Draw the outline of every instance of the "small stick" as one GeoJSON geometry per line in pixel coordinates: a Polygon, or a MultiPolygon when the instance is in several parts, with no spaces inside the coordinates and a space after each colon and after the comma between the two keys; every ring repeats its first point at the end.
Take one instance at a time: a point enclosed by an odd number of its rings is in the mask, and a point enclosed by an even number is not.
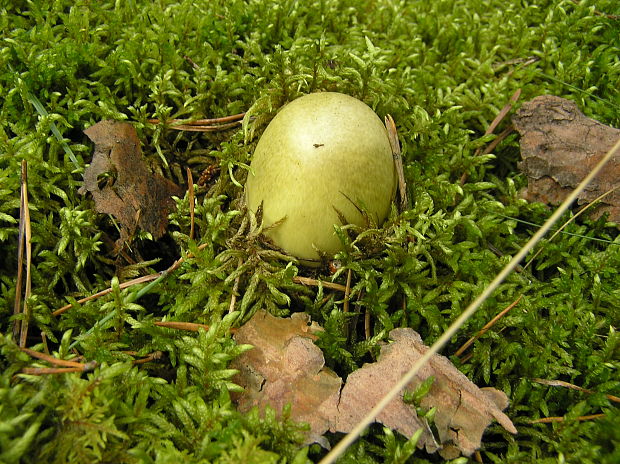
{"type": "Polygon", "coordinates": [[[193,178],[192,173],[189,167],[186,168],[188,183],[188,195],[190,218],[190,228],[189,239],[192,240],[194,239],[195,219],[195,203],[194,205],[195,200],[193,178]]]}
{"type": "Polygon", "coordinates": [[[514,131],[514,127],[511,125],[505,129],[492,141],[489,144],[481,153],[485,155],[491,153],[496,147],[502,141],[509,135],[514,131]]]}
{"type": "MultiPolygon", "coordinates": [[[[488,135],[494,132],[497,127],[506,116],[511,109],[518,100],[521,94],[521,90],[519,87],[513,94],[510,98],[508,103],[502,108],[498,114],[494,119],[485,132],[485,135],[488,135]]],[[[476,155],[483,151],[479,147],[476,152],[476,155]]]]}
{"type": "Polygon", "coordinates": [[[198,65],[187,55],[184,55],[183,57],[194,69],[198,70],[200,69],[198,65]]]}
{"type": "MultiPolygon", "coordinates": [[[[589,394],[594,394],[595,392],[591,390],[563,381],[559,380],[550,380],[537,378],[533,378],[532,381],[541,384],[550,386],[554,386],[563,387],[575,390],[589,394]]],[[[613,402],[620,403],[620,397],[614,396],[615,395],[605,394],[606,398],[613,402]]]]}
{"type": "Polygon", "coordinates": [[[408,207],[408,201],[407,190],[402,159],[400,146],[398,138],[398,135],[394,120],[391,115],[387,114],[385,118],[385,123],[387,130],[398,178],[399,191],[400,197],[400,212],[405,211],[408,207]]]}
{"type": "MultiPolygon", "coordinates": [[[[553,417],[548,417],[532,420],[529,422],[533,424],[542,423],[563,422],[567,419],[561,416],[555,416],[553,417]]],[[[580,421],[584,421],[598,419],[606,416],[604,414],[593,414],[595,415],[579,416],[574,420],[580,421]]]]}
{"type": "MultiPolygon", "coordinates": [[[[180,330],[193,331],[199,331],[200,329],[209,330],[210,325],[203,324],[186,322],[168,321],[155,321],[154,325],[161,327],[180,330]]],[[[232,328],[230,330],[231,333],[235,333],[238,329],[232,328]]]]}
{"type": "MultiPolygon", "coordinates": [[[[155,280],[160,277],[164,273],[157,273],[144,276],[121,283],[119,286],[120,289],[124,289],[131,286],[155,280]]],[[[112,292],[112,287],[110,287],[101,291],[78,300],[77,301],[78,305],[90,301],[106,295],[112,292]]],[[[58,309],[52,313],[53,316],[57,316],[65,312],[73,307],[73,304],[68,304],[58,309]]]]}
{"type": "Polygon", "coordinates": [[[481,329],[476,335],[472,337],[466,342],[455,352],[455,356],[460,357],[466,349],[470,346],[479,338],[483,335],[499,320],[519,303],[523,296],[524,295],[519,295],[519,297],[499,313],[481,329]]]}
{"type": "Polygon", "coordinates": [[[235,127],[241,124],[241,121],[218,125],[205,125],[185,124],[181,124],[170,126],[171,129],[184,131],[201,132],[215,132],[235,127]]]}

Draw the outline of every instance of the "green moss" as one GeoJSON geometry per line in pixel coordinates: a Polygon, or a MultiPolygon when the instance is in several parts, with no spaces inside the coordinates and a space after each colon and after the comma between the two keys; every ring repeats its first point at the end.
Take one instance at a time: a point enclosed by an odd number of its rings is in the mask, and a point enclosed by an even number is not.
{"type": "MultiPolygon", "coordinates": [[[[445,0],[430,2],[332,0],[267,2],[260,0],[217,2],[178,1],[74,2],[2,2],[0,20],[0,343],[2,351],[0,383],[0,462],[301,462],[318,460],[324,452],[315,447],[300,449],[299,425],[272,416],[239,415],[232,406],[228,392],[235,389],[227,363],[241,352],[227,331],[261,307],[279,315],[306,310],[327,329],[319,342],[330,366],[343,375],[372,359],[391,327],[410,326],[430,344],[494,276],[550,213],[543,205],[526,203],[517,193],[526,180],[517,172],[518,140],[512,134],[489,156],[475,156],[476,149],[494,138],[483,133],[516,89],[522,89],[521,101],[546,93],[573,99],[589,117],[620,127],[620,49],[617,38],[620,7],[616,1],[445,0]],[[345,92],[370,104],[379,115],[392,114],[398,126],[412,208],[400,214],[394,210],[383,228],[338,229],[346,250],[337,256],[343,266],[333,276],[325,269],[308,270],[288,260],[262,240],[260,218],[249,217],[240,198],[256,138],[281,106],[301,94],[322,90],[345,92]],[[157,171],[182,184],[188,165],[196,178],[210,165],[221,168],[216,181],[197,189],[196,239],[190,239],[188,197],[178,199],[167,236],[156,242],[139,232],[127,250],[134,263],[111,255],[109,246],[119,235],[112,218],[96,213],[92,199],[78,194],[84,167],[91,159],[92,146],[81,131],[98,121],[108,118],[131,121],[138,130],[147,162],[157,171]],[[53,351],[66,358],[72,349],[101,365],[92,373],[35,377],[17,374],[22,367],[41,365],[17,350],[11,336],[16,282],[21,160],[27,161],[33,251],[30,346],[42,351],[41,331],[53,351]],[[150,119],[219,117],[248,111],[243,126],[226,132],[197,134],[152,124],[150,119]],[[344,283],[349,269],[352,273],[351,312],[343,315],[343,295],[294,283],[297,274],[344,283]],[[179,269],[145,290],[121,289],[119,281],[167,268],[179,256],[187,257],[179,269]],[[153,325],[159,319],[211,324],[212,330],[191,335],[153,325]],[[112,294],[75,306],[57,318],[52,311],[112,285],[112,294]],[[143,355],[160,350],[160,361],[132,367],[127,349],[143,355]],[[370,339],[364,333],[364,313],[370,312],[370,339]],[[228,315],[235,290],[236,312],[228,315]]],[[[542,251],[526,271],[512,275],[456,336],[444,353],[452,353],[501,309],[523,294],[521,303],[473,345],[471,358],[458,365],[474,382],[503,389],[512,399],[508,413],[521,432],[514,438],[493,427],[484,437],[484,462],[616,462],[618,408],[604,394],[620,395],[618,324],[620,251],[616,226],[602,220],[575,220],[554,242],[540,244],[542,251]],[[535,377],[568,381],[598,393],[591,394],[533,383],[535,377]],[[566,416],[563,423],[531,424],[532,418],[566,416]],[[579,421],[577,417],[605,412],[603,420],[579,421]]],[[[413,443],[374,426],[343,458],[352,462],[405,461],[413,451],[413,443]]],[[[417,450],[409,462],[437,461],[417,450]]]]}

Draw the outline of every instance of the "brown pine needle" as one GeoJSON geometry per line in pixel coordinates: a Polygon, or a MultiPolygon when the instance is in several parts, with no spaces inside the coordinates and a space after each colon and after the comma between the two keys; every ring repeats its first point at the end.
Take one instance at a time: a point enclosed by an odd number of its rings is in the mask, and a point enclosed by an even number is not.
{"type": "MultiPolygon", "coordinates": [[[[542,423],[563,422],[567,420],[564,416],[553,416],[551,417],[546,417],[538,419],[532,420],[529,422],[533,424],[542,423]]],[[[584,421],[593,420],[605,417],[605,414],[593,414],[595,415],[579,416],[573,420],[580,421],[584,421]]]]}
{"type": "MultiPolygon", "coordinates": [[[[150,275],[144,276],[121,283],[119,286],[120,289],[124,289],[129,287],[135,285],[155,280],[160,277],[163,273],[156,273],[150,275]]],[[[78,300],[77,301],[78,305],[90,301],[106,295],[112,292],[112,287],[110,287],[101,291],[78,300]]],[[[57,316],[65,312],[73,307],[73,304],[68,304],[56,310],[52,314],[53,316],[57,316]]]]}
{"type": "Polygon", "coordinates": [[[493,152],[496,147],[509,135],[514,131],[514,127],[512,125],[505,129],[492,141],[489,144],[481,153],[485,155],[493,152]]]}
{"type": "Polygon", "coordinates": [[[352,276],[352,270],[348,268],[347,277],[343,305],[343,312],[347,313],[348,311],[349,313],[350,295],[350,291],[352,276]]]}
{"type": "MultiPolygon", "coordinates": [[[[237,299],[238,291],[240,280],[241,274],[239,274],[235,279],[232,290],[231,301],[229,307],[229,313],[232,313],[234,311],[237,299]]],[[[241,267],[243,263],[243,260],[240,256],[238,259],[238,263],[237,270],[241,267]]]]}
{"type": "MultiPolygon", "coordinates": [[[[193,257],[193,253],[188,253],[186,257],[182,257],[176,260],[169,268],[164,271],[152,274],[121,283],[119,287],[121,290],[131,286],[152,281],[171,273],[180,267],[185,260],[193,257]]],[[[319,281],[315,279],[298,276],[294,276],[293,281],[300,284],[310,286],[315,286],[322,285],[323,287],[344,292],[346,291],[346,287],[340,284],[323,281],[319,281]]],[[[79,305],[106,295],[112,292],[112,286],[92,295],[76,300],[79,305]]],[[[57,316],[72,308],[74,304],[68,304],[54,311],[51,315],[57,316]]],[[[210,244],[206,243],[198,247],[199,251],[210,244]]]]}
{"type": "MultiPolygon", "coordinates": [[[[593,394],[597,392],[563,381],[559,380],[550,380],[537,378],[533,378],[532,381],[543,385],[563,387],[575,390],[589,394],[593,394]]],[[[608,394],[604,394],[610,401],[620,403],[620,397],[608,394]]]]}
{"type": "Polygon", "coordinates": [[[149,354],[145,357],[140,359],[134,360],[132,362],[133,365],[137,365],[147,363],[152,361],[161,359],[163,355],[163,352],[159,351],[155,351],[155,352],[149,354]]]}
{"type": "Polygon", "coordinates": [[[93,361],[82,365],[82,367],[71,367],[49,368],[24,368],[19,372],[23,374],[36,375],[48,375],[55,374],[72,373],[76,373],[89,372],[93,370],[97,367],[97,363],[93,361]]]}
{"type": "Polygon", "coordinates": [[[311,278],[298,276],[293,277],[293,282],[308,286],[317,286],[321,285],[326,288],[343,292],[346,292],[346,286],[339,284],[331,282],[321,281],[311,278]]]}
{"type": "Polygon", "coordinates": [[[472,337],[466,342],[455,352],[455,356],[460,357],[466,349],[470,346],[479,338],[483,335],[505,315],[518,304],[521,299],[522,299],[523,295],[519,295],[517,299],[505,308],[499,313],[481,329],[476,335],[472,337]]]}
{"type": "Polygon", "coordinates": [[[20,350],[32,357],[38,359],[45,361],[58,366],[78,368],[83,369],[84,363],[74,361],[59,359],[52,356],[48,354],[35,351],[28,348],[21,347],[20,350]]]}
{"type": "MultiPolygon", "coordinates": [[[[24,216],[25,212],[23,207],[24,201],[24,184],[23,180],[25,159],[22,163],[22,189],[20,195],[20,219],[18,231],[18,246],[17,263],[18,261],[14,308],[14,315],[17,315],[21,313],[21,300],[22,294],[23,272],[24,238],[25,240],[24,223],[25,221],[24,216]]],[[[21,329],[21,320],[17,319],[14,320],[13,333],[14,339],[19,340],[21,329]]]]}
{"type": "Polygon", "coordinates": [[[189,239],[192,240],[194,239],[195,222],[195,197],[193,179],[192,173],[189,167],[186,168],[188,187],[188,199],[189,203],[190,223],[190,228],[189,239]]]}
{"type": "MultiPolygon", "coordinates": [[[[219,118],[201,119],[192,121],[188,121],[183,119],[173,119],[166,121],[171,129],[187,131],[206,132],[211,132],[229,129],[240,125],[245,114],[246,113],[240,113],[238,114],[219,118]]],[[[160,124],[162,120],[156,119],[151,119],[147,122],[154,124],[160,124]]]]}
{"type": "MultiPolygon", "coordinates": [[[[498,114],[494,119],[485,132],[485,135],[488,135],[494,132],[497,127],[506,116],[518,100],[521,94],[521,89],[517,89],[514,93],[510,98],[508,103],[502,108],[498,114]]],[[[478,150],[476,154],[481,153],[478,150]]]]}
{"type": "MultiPolygon", "coordinates": [[[[510,98],[508,103],[503,107],[485,131],[485,136],[492,134],[501,122],[507,115],[519,98],[521,94],[521,89],[517,89],[510,98]]],[[[483,153],[486,154],[490,153],[506,136],[512,132],[512,127],[509,127],[499,134],[494,141],[492,141],[483,151],[481,147],[475,151],[474,156],[477,156],[483,153]]],[[[461,186],[467,181],[467,173],[463,173],[460,180],[461,186]]]]}
{"type": "Polygon", "coordinates": [[[368,341],[371,337],[371,314],[369,309],[367,308],[365,312],[364,323],[365,337],[368,341]]]}
{"type": "MultiPolygon", "coordinates": [[[[152,274],[121,283],[119,286],[120,289],[124,289],[134,285],[149,282],[155,280],[176,270],[184,261],[186,259],[193,257],[193,253],[188,253],[186,257],[182,257],[176,260],[169,268],[164,271],[152,274]]],[[[112,292],[112,287],[108,288],[87,297],[77,300],[78,305],[106,295],[112,292]]],[[[57,316],[65,312],[73,307],[73,304],[69,304],[60,308],[52,313],[53,316],[57,316]]],[[[203,244],[198,247],[199,251],[209,244],[203,244]]]]}
{"type": "Polygon", "coordinates": [[[400,197],[400,212],[405,211],[408,207],[408,201],[407,190],[401,153],[400,142],[399,144],[398,135],[394,120],[391,115],[387,114],[385,118],[385,125],[387,129],[390,144],[398,177],[398,186],[400,197]]]}
{"type": "MultiPolygon", "coordinates": [[[[191,331],[198,331],[201,329],[205,330],[209,330],[210,326],[205,324],[193,323],[188,322],[166,321],[156,321],[153,323],[157,326],[173,329],[191,331]]],[[[235,333],[237,329],[231,327],[230,332],[235,333]]]]}

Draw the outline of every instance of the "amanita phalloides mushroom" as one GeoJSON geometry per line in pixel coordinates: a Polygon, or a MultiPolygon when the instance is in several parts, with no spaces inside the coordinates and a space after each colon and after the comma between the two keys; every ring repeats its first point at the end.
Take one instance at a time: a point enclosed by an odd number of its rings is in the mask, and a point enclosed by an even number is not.
{"type": "Polygon", "coordinates": [[[306,262],[319,260],[318,250],[331,256],[341,249],[341,243],[334,231],[334,224],[341,225],[343,216],[349,224],[364,225],[363,211],[379,224],[383,222],[389,211],[396,184],[396,178],[391,148],[385,126],[372,109],[358,99],[340,93],[322,92],[303,96],[286,105],[275,117],[265,130],[256,147],[246,185],[246,197],[249,209],[256,212],[262,202],[264,227],[277,224],[265,232],[277,246],[306,262]]]}

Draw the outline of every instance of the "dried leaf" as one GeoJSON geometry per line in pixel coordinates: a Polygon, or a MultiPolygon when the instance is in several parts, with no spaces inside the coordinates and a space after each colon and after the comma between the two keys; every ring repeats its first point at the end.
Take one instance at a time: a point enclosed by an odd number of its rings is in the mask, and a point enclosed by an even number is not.
{"type": "MultiPolygon", "coordinates": [[[[580,182],[620,138],[620,130],[602,124],[583,115],[574,102],[553,96],[539,96],[524,104],[513,118],[513,124],[521,135],[521,149],[522,161],[519,167],[528,176],[528,186],[523,195],[528,201],[538,201],[549,204],[559,204],[580,182]]],[[[589,203],[601,195],[618,187],[620,176],[620,155],[614,157],[608,162],[606,167],[590,184],[578,198],[580,204],[589,203]]],[[[609,220],[620,223],[620,189],[612,192],[601,200],[601,205],[593,210],[592,215],[596,218],[606,211],[610,213],[609,220]]]]}
{"type": "Polygon", "coordinates": [[[234,381],[245,388],[246,392],[237,399],[239,411],[245,412],[257,405],[262,411],[268,404],[279,413],[286,404],[291,403],[291,419],[308,423],[310,428],[306,443],[318,442],[327,447],[327,442],[322,436],[335,422],[341,383],[341,379],[325,366],[322,351],[311,341],[317,338],[313,333],[320,329],[316,324],[308,325],[309,317],[303,313],[296,313],[289,319],[277,318],[263,311],[259,311],[251,320],[237,331],[234,338],[238,343],[254,345],[254,348],[235,360],[232,366],[240,371],[234,381]]]}
{"type": "MultiPolygon", "coordinates": [[[[444,458],[452,459],[461,453],[468,456],[479,448],[482,435],[487,426],[495,419],[509,432],[517,433],[510,419],[502,411],[508,404],[506,394],[494,389],[479,389],[446,358],[435,354],[408,386],[406,390],[413,391],[426,379],[432,375],[435,379],[428,394],[423,399],[420,406],[427,409],[437,407],[434,421],[439,435],[438,440],[441,444],[440,453],[444,458]]],[[[419,335],[410,328],[393,329],[389,334],[393,342],[382,348],[378,362],[366,365],[349,375],[341,395],[337,430],[349,432],[400,379],[427,350],[419,335]]],[[[425,447],[431,453],[439,447],[425,421],[418,418],[413,407],[404,403],[401,396],[390,403],[377,417],[377,421],[409,437],[421,426],[425,430],[417,445],[425,447]]]]}
{"type": "MultiPolygon", "coordinates": [[[[311,429],[307,442],[318,442],[326,446],[327,442],[322,436],[326,431],[349,432],[365,416],[427,349],[418,334],[411,329],[395,329],[389,334],[394,341],[383,348],[378,362],[366,365],[350,375],[340,394],[341,379],[325,367],[322,353],[312,342],[314,331],[321,329],[315,324],[308,326],[309,317],[304,314],[295,314],[289,319],[276,318],[260,311],[234,335],[237,342],[253,344],[254,349],[243,354],[233,365],[241,371],[235,380],[247,390],[236,399],[242,412],[256,406],[262,409],[269,405],[279,413],[283,406],[290,402],[292,419],[309,423],[311,429]]],[[[506,394],[492,388],[480,389],[455,368],[446,357],[435,355],[408,386],[412,391],[431,375],[435,379],[429,392],[419,406],[429,409],[436,406],[435,423],[439,436],[435,438],[425,418],[418,418],[414,407],[403,402],[402,395],[390,403],[376,420],[410,438],[421,427],[423,432],[418,444],[429,452],[439,451],[445,458],[453,458],[460,454],[471,455],[479,446],[484,429],[495,419],[509,432],[516,433],[514,425],[502,411],[508,404],[506,394]]]]}
{"type": "Polygon", "coordinates": [[[107,120],[90,127],[83,132],[95,143],[95,150],[92,161],[84,173],[84,184],[79,191],[82,195],[89,191],[93,195],[97,211],[114,216],[122,225],[121,236],[116,245],[116,252],[134,232],[138,226],[151,233],[156,240],[164,234],[167,224],[167,215],[174,206],[172,195],[179,195],[183,192],[179,186],[157,174],[151,173],[142,159],[142,152],[135,128],[129,123],[107,120]]]}

